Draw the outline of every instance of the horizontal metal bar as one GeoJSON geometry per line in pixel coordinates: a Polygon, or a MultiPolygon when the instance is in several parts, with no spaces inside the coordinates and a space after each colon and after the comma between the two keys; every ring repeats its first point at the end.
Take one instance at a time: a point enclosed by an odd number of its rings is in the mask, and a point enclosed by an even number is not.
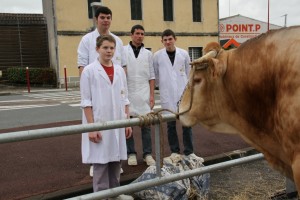
{"type": "Polygon", "coordinates": [[[146,189],[152,187],[165,184],[171,182],[184,179],[191,177],[196,176],[207,173],[226,168],[255,161],[263,159],[263,154],[258,154],[245,157],[216,164],[208,166],[204,166],[204,167],[183,172],[165,177],[157,178],[141,182],[129,184],[129,185],[122,186],[115,188],[97,192],[71,198],[68,200],[79,200],[100,199],[107,198],[117,196],[121,194],[129,194],[146,189]]]}
{"type": "MultiPolygon", "coordinates": [[[[109,121],[102,123],[97,123],[77,125],[66,126],[50,128],[23,131],[4,133],[0,134],[0,144],[5,143],[9,143],[30,140],[53,137],[70,135],[75,134],[80,134],[85,132],[89,132],[99,130],[104,130],[140,125],[140,118],[133,118],[131,119],[119,120],[113,121],[109,121]]],[[[162,122],[172,121],[176,120],[176,115],[172,114],[162,114],[162,122]]],[[[153,121],[153,124],[159,124],[159,120],[156,115],[153,121]]]]}

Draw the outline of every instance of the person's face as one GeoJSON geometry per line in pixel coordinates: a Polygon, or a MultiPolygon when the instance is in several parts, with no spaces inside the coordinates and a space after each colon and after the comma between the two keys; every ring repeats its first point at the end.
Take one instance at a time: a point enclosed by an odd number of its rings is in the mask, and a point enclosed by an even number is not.
{"type": "Polygon", "coordinates": [[[165,36],[162,38],[162,42],[165,48],[169,51],[173,51],[175,49],[175,45],[176,39],[171,35],[169,36],[165,36]]]}
{"type": "Polygon", "coordinates": [[[140,29],[135,29],[134,33],[131,35],[132,41],[132,43],[136,46],[140,46],[142,43],[144,39],[144,31],[140,29]]]}
{"type": "Polygon", "coordinates": [[[100,13],[97,19],[96,20],[98,29],[103,30],[109,30],[111,24],[112,18],[113,17],[109,14],[106,14],[100,13]]]}
{"type": "Polygon", "coordinates": [[[115,43],[105,40],[99,48],[96,48],[96,49],[100,56],[100,60],[105,61],[110,61],[112,58],[114,54],[115,50],[115,43]]]}

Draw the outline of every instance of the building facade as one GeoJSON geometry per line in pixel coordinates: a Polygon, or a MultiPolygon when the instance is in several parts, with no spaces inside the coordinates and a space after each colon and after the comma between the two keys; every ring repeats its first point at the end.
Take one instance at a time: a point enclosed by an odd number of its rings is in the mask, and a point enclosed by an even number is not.
{"type": "Polygon", "coordinates": [[[146,33],[144,43],[146,48],[150,48],[153,53],[163,47],[161,40],[161,33],[166,29],[170,28],[177,34],[177,41],[176,45],[188,51],[192,59],[199,58],[202,54],[202,48],[209,42],[214,41],[219,42],[218,31],[219,24],[218,15],[218,0],[119,0],[43,0],[43,13],[47,20],[49,45],[50,62],[52,67],[56,69],[60,88],[64,85],[65,70],[67,73],[68,86],[78,86],[79,82],[79,73],[77,67],[77,48],[82,36],[92,30],[94,26],[93,15],[93,7],[90,5],[103,5],[109,7],[113,13],[110,31],[119,36],[125,45],[130,41],[130,30],[133,25],[140,24],[144,26],[146,33]]]}

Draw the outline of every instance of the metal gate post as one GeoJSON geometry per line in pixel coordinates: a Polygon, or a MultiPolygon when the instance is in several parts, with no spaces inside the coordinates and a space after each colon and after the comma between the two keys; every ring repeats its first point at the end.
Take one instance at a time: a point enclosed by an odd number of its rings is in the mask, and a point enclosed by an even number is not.
{"type": "Polygon", "coordinates": [[[160,157],[163,155],[160,155],[160,134],[163,134],[161,133],[160,132],[160,122],[159,124],[155,124],[155,142],[156,164],[156,175],[157,177],[161,177],[161,172],[160,159],[161,161],[160,157]]]}

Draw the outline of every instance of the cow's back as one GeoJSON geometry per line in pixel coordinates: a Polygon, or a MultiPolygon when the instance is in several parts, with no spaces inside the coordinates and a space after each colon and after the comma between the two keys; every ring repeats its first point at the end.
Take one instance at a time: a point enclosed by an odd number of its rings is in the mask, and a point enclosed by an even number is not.
{"type": "Polygon", "coordinates": [[[283,128],[277,126],[285,126],[281,122],[283,114],[292,104],[299,109],[296,99],[300,102],[300,56],[298,55],[300,51],[300,41],[299,37],[300,31],[300,27],[292,27],[268,32],[246,42],[235,50],[229,53],[227,71],[224,78],[233,94],[236,107],[242,116],[259,131],[266,134],[278,128],[283,128]]]}

